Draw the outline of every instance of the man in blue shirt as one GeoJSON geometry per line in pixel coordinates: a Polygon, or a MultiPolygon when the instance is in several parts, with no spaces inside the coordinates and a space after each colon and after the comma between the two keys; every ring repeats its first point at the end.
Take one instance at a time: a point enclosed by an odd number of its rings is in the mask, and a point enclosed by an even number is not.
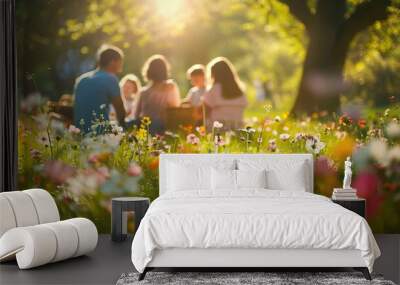
{"type": "MultiPolygon", "coordinates": [[[[107,45],[101,47],[97,53],[97,69],[86,73],[77,78],[74,93],[75,97],[74,108],[74,123],[76,127],[80,128],[83,133],[87,133],[91,131],[92,124],[96,119],[109,120],[110,104],[114,106],[119,124],[123,127],[125,126],[125,111],[120,93],[119,83],[116,75],[122,71],[123,61],[123,52],[117,47],[107,45]]],[[[97,129],[98,132],[102,132],[102,130],[97,129]]]]}

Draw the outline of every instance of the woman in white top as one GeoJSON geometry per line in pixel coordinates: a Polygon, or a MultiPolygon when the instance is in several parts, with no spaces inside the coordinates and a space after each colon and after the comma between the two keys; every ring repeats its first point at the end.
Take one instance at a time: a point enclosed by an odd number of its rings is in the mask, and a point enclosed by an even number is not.
{"type": "Polygon", "coordinates": [[[143,70],[143,75],[148,84],[144,87],[140,93],[135,112],[135,118],[139,119],[143,117],[150,117],[152,123],[150,126],[151,133],[160,133],[164,131],[166,120],[166,112],[167,108],[180,106],[180,98],[179,89],[175,82],[169,78],[169,64],[163,55],[154,55],[148,59],[144,65],[143,70]]]}
{"type": "Polygon", "coordinates": [[[214,121],[218,121],[223,123],[225,129],[234,129],[242,127],[243,115],[245,109],[248,103],[243,90],[243,86],[232,64],[225,57],[217,57],[210,62],[207,67],[209,76],[211,80],[212,84],[208,91],[203,96],[204,103],[206,107],[207,125],[210,129],[214,121]]]}

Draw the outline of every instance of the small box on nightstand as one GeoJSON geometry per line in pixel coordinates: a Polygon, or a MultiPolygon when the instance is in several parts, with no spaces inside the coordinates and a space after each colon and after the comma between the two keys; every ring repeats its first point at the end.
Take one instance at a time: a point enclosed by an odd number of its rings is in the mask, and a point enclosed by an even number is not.
{"type": "Polygon", "coordinates": [[[347,200],[333,199],[332,197],[332,201],[335,203],[340,205],[345,208],[358,214],[364,218],[365,218],[365,212],[366,204],[366,200],[362,198],[356,198],[351,200],[347,200]]]}

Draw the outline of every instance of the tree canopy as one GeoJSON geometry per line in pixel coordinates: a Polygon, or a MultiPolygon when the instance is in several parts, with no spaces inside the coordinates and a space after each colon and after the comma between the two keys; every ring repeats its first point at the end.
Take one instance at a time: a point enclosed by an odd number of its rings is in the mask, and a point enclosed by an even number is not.
{"type": "MultiPolygon", "coordinates": [[[[193,1],[173,0],[169,1],[155,0],[109,0],[31,1],[18,1],[18,23],[19,73],[22,83],[20,93],[24,95],[37,89],[51,98],[56,98],[65,93],[71,93],[75,77],[93,67],[95,50],[103,43],[112,43],[122,48],[126,55],[125,72],[140,74],[141,66],[147,57],[155,53],[165,54],[172,63],[172,77],[177,80],[184,92],[189,87],[185,77],[185,70],[194,63],[206,63],[214,57],[222,55],[230,58],[237,68],[240,76],[246,82],[249,96],[254,96],[253,80],[264,82],[282,109],[290,110],[295,100],[310,39],[307,23],[309,18],[317,13],[319,1],[237,0],[201,0],[193,1]]],[[[376,104],[384,105],[389,103],[388,98],[399,96],[395,87],[399,82],[399,50],[400,18],[397,0],[389,4],[387,20],[361,23],[352,30],[345,30],[352,38],[344,68],[344,76],[350,83],[342,99],[346,101],[362,98],[376,104]]],[[[348,24],[354,15],[361,14],[367,5],[378,5],[376,1],[334,1],[338,5],[346,5],[341,15],[348,24]]]]}

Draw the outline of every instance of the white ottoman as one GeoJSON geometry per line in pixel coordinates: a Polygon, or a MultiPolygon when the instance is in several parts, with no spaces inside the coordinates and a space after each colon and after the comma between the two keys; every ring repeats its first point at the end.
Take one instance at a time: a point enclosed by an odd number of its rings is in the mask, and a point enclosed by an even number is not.
{"type": "Polygon", "coordinates": [[[0,261],[10,260],[16,258],[18,265],[20,269],[26,269],[78,256],[83,255],[95,249],[98,239],[98,235],[96,227],[90,220],[83,218],[77,218],[61,221],[59,221],[59,215],[58,210],[54,201],[50,194],[46,191],[41,189],[31,189],[31,190],[0,193],[0,261]]]}

